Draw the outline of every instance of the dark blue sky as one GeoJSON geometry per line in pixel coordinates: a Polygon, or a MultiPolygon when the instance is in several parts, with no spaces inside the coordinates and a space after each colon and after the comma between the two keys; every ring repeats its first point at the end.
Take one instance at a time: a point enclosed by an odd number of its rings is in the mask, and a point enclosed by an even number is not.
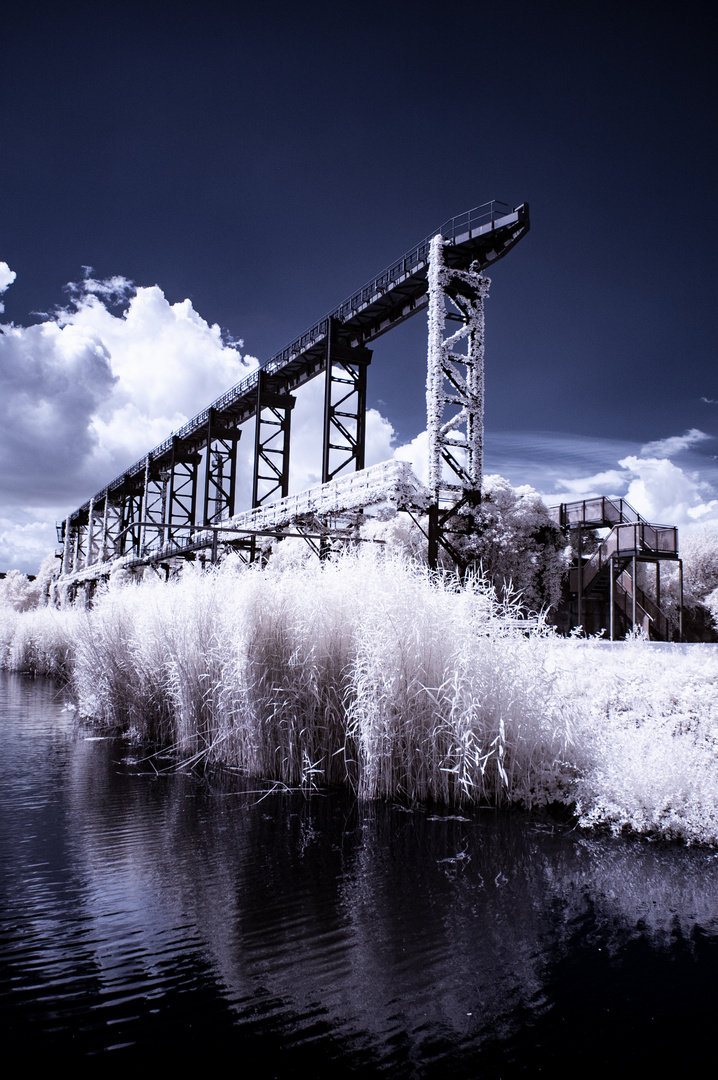
{"type": "MultiPolygon", "coordinates": [[[[543,432],[640,444],[696,429],[715,435],[718,392],[716,357],[716,43],[709,4],[611,3],[416,4],[408,3],[230,5],[124,4],[111,11],[97,5],[24,3],[6,11],[0,28],[2,120],[0,255],[19,276],[5,297],[6,319],[25,324],[63,300],[61,286],[91,264],[97,277],[122,274],[141,285],[159,284],[172,302],[188,297],[206,320],[217,321],[262,361],[447,218],[492,198],[531,204],[532,233],[494,270],[487,316],[487,445],[490,458],[492,434],[543,432]]],[[[425,327],[421,316],[377,343],[369,393],[405,440],[421,430],[424,404],[425,327]]],[[[699,449],[709,475],[718,443],[706,438],[699,449]]]]}

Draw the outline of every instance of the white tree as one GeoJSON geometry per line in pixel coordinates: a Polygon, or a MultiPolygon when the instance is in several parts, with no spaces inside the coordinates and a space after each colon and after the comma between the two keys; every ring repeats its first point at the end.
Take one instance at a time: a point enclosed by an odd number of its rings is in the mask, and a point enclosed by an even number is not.
{"type": "MultiPolygon", "coordinates": [[[[515,488],[499,474],[484,477],[481,508],[474,511],[476,530],[465,538],[455,534],[450,539],[467,561],[475,563],[494,586],[500,598],[519,593],[524,607],[534,611],[556,606],[560,598],[562,580],[568,568],[570,554],[564,536],[549,514],[538,493],[529,486],[515,488]]],[[[370,519],[361,531],[366,538],[383,541],[388,548],[400,549],[413,559],[427,560],[426,536],[402,514],[388,520],[370,519]]],[[[443,550],[439,555],[446,568],[451,564],[443,550]]]]}
{"type": "MultiPolygon", "coordinates": [[[[701,625],[709,623],[707,612],[718,630],[718,530],[714,527],[705,526],[680,536],[679,553],[683,563],[684,630],[687,621],[695,625],[687,630],[689,636],[701,632],[701,625]]],[[[661,605],[677,623],[680,600],[680,590],[678,566],[675,562],[664,567],[661,576],[661,605]]]]}
{"type": "Polygon", "coordinates": [[[24,574],[17,570],[12,570],[8,572],[4,579],[0,580],[0,606],[10,607],[19,612],[27,611],[47,603],[49,584],[58,566],[54,553],[50,553],[43,560],[36,576],[32,581],[24,574]]]}
{"type": "Polygon", "coordinates": [[[560,598],[562,580],[568,568],[570,554],[564,535],[551,517],[539,494],[528,485],[515,488],[503,477],[493,474],[484,478],[477,533],[470,543],[471,554],[502,597],[510,589],[520,594],[524,606],[532,610],[556,606],[560,598]]]}

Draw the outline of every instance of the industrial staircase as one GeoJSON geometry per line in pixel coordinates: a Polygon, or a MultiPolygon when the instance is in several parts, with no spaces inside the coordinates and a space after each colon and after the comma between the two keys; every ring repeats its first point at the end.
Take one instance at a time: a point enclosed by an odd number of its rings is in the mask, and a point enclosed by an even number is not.
{"type": "Polygon", "coordinates": [[[552,508],[551,515],[559,526],[575,534],[572,545],[576,555],[569,577],[563,615],[574,625],[581,625],[591,633],[604,629],[612,640],[620,627],[642,629],[649,638],[667,641],[680,634],[680,627],[675,627],[661,606],[660,589],[660,564],[665,561],[680,561],[678,553],[678,533],[675,527],[648,523],[625,499],[599,497],[565,504],[552,508]],[[648,595],[637,583],[637,566],[651,562],[655,567],[655,598],[648,595]],[[594,552],[583,555],[583,532],[596,529],[610,529],[594,552]]]}

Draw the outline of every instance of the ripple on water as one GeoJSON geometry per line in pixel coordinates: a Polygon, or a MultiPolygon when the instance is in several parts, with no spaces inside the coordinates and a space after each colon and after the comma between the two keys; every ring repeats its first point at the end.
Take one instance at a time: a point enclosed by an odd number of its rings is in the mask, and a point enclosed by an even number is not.
{"type": "Polygon", "coordinates": [[[629,1037],[642,1049],[661,1030],[661,1064],[696,1059],[713,1026],[710,1005],[718,969],[718,861],[711,852],[565,833],[515,815],[440,812],[394,806],[359,807],[344,794],[312,799],[277,792],[263,801],[241,791],[241,781],[147,773],[115,740],[87,738],[50,683],[0,676],[3,784],[0,790],[0,1015],[7,1043],[22,1045],[27,1057],[141,1053],[143,1060],[184,1061],[224,1046],[267,1075],[286,1075],[306,1063],[313,1075],[377,1069],[390,1076],[492,1075],[548,1067],[590,1047],[593,1060],[607,1063],[629,1037]],[[691,1029],[690,1046],[677,1033],[691,1029]]]}

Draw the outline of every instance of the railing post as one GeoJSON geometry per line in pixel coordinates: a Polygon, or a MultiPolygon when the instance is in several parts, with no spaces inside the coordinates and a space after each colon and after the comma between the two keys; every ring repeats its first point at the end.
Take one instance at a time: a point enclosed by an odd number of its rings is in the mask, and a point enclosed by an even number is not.
{"type": "Polygon", "coordinates": [[[68,516],[65,522],[64,549],[62,569],[64,574],[69,574],[72,568],[71,557],[71,528],[70,517],[68,516]]]}
{"type": "Polygon", "coordinates": [[[583,601],[583,569],[582,546],[582,529],[579,524],[578,535],[578,580],[577,619],[579,627],[583,625],[582,613],[583,601]]]}

